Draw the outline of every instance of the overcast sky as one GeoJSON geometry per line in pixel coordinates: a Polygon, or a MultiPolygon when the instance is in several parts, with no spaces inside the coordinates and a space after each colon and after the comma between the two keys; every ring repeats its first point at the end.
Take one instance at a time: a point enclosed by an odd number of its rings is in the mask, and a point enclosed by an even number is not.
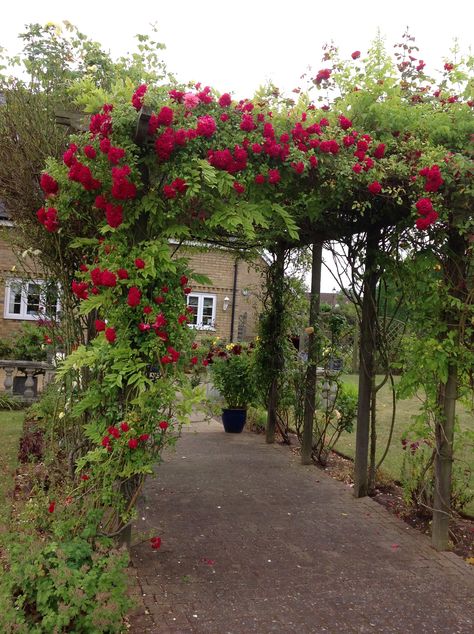
{"type": "MultiPolygon", "coordinates": [[[[355,50],[366,51],[379,28],[389,48],[399,40],[408,25],[420,49],[419,58],[425,60],[427,73],[440,68],[445,57],[449,58],[454,38],[458,38],[461,49],[466,52],[471,45],[474,20],[474,2],[466,0],[390,0],[335,0],[328,2],[301,0],[297,2],[258,0],[240,0],[236,2],[221,0],[142,0],[135,2],[115,2],[84,0],[77,2],[61,0],[24,0],[3,5],[0,21],[0,45],[12,52],[18,51],[20,46],[16,36],[27,23],[40,23],[70,21],[114,54],[122,54],[134,48],[134,34],[149,32],[149,24],[156,23],[159,29],[159,38],[167,47],[164,56],[169,68],[181,81],[194,80],[216,87],[220,92],[231,91],[238,97],[251,96],[260,85],[270,80],[287,91],[301,84],[299,78],[309,65],[317,70],[321,67],[321,46],[332,39],[343,55],[348,56],[355,50]]],[[[329,275],[323,274],[323,290],[329,291],[335,286],[329,275]]]]}

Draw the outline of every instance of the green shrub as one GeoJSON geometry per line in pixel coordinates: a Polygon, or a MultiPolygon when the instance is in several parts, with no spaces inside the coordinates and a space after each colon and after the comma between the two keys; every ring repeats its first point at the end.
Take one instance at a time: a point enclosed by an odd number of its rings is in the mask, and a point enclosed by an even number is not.
{"type": "Polygon", "coordinates": [[[128,561],[128,552],[112,549],[110,540],[97,541],[93,544],[80,536],[60,543],[52,541],[45,543],[26,535],[11,535],[6,547],[3,563],[4,571],[0,579],[0,632],[18,632],[22,634],[45,634],[71,632],[82,634],[117,633],[123,631],[123,617],[133,604],[127,593],[127,581],[126,568],[128,561]]]}
{"type": "Polygon", "coordinates": [[[245,408],[255,400],[255,383],[253,373],[252,359],[250,350],[246,350],[239,344],[229,344],[227,352],[215,356],[211,365],[211,373],[214,384],[226,401],[227,407],[232,408],[245,408]]]}
{"type": "Polygon", "coordinates": [[[0,410],[21,410],[24,406],[20,400],[6,393],[2,393],[4,394],[0,394],[0,410]]]}

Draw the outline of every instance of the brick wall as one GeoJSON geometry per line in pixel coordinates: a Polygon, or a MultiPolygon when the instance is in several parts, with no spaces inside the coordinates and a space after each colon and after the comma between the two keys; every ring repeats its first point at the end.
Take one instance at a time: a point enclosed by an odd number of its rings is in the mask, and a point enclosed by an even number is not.
{"type": "MultiPolygon", "coordinates": [[[[198,273],[207,275],[212,281],[211,285],[204,286],[196,284],[192,285],[194,292],[206,292],[216,295],[217,299],[215,331],[211,333],[230,342],[231,334],[232,306],[235,263],[237,258],[237,280],[235,298],[235,308],[233,334],[233,341],[250,339],[255,336],[258,317],[261,309],[262,270],[266,265],[261,257],[250,263],[238,258],[235,252],[217,248],[203,250],[187,247],[179,250],[178,255],[188,257],[192,269],[198,273]],[[229,297],[229,304],[227,310],[223,311],[224,297],[229,297]]],[[[200,331],[200,335],[209,335],[209,331],[200,331]]]]}
{"type": "MultiPolygon", "coordinates": [[[[199,249],[192,247],[181,247],[176,256],[190,258],[190,267],[198,273],[206,275],[212,280],[212,284],[206,286],[194,284],[192,289],[196,292],[205,292],[216,296],[216,322],[214,331],[198,331],[198,336],[214,334],[225,340],[230,341],[231,329],[234,271],[235,263],[237,257],[237,281],[235,297],[233,340],[250,339],[255,336],[258,317],[261,307],[260,295],[262,284],[262,268],[266,266],[262,258],[258,258],[251,264],[240,258],[234,252],[218,248],[199,249]],[[222,310],[225,296],[230,299],[227,311],[222,310]]],[[[42,274],[35,271],[34,264],[29,258],[20,261],[12,246],[11,228],[2,227],[0,234],[0,339],[8,339],[19,330],[24,322],[19,319],[4,319],[5,287],[8,278],[21,277],[24,263],[26,269],[31,271],[31,277],[44,278],[42,274]]]]}
{"type": "Polygon", "coordinates": [[[30,257],[22,258],[20,254],[15,251],[13,244],[13,228],[6,226],[2,226],[0,230],[0,339],[10,339],[11,336],[19,331],[24,321],[19,319],[4,319],[5,305],[6,283],[8,279],[27,277],[31,279],[36,278],[41,279],[44,277],[38,270],[33,260],[30,257]]]}

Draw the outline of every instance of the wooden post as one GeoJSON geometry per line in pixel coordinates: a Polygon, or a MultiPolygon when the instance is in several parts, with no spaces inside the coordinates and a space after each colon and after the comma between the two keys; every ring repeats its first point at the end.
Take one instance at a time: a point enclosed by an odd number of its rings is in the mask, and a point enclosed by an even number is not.
{"type": "MultiPolygon", "coordinates": [[[[434,466],[435,483],[434,490],[434,503],[432,529],[432,545],[438,550],[447,550],[449,543],[449,523],[451,512],[451,489],[455,417],[458,386],[458,370],[457,359],[452,356],[448,368],[447,380],[439,386],[438,406],[440,411],[435,424],[436,450],[434,466]]],[[[449,286],[451,295],[462,301],[464,283],[463,273],[465,269],[463,262],[466,246],[462,237],[455,229],[451,229],[448,239],[448,260],[445,266],[445,278],[449,286]]],[[[453,308],[446,308],[443,318],[446,327],[445,338],[452,338],[455,348],[459,341],[459,332],[460,324],[459,313],[462,309],[453,308]]]]}
{"type": "Polygon", "coordinates": [[[379,237],[379,231],[374,229],[367,236],[362,311],[360,329],[360,352],[358,406],[356,436],[356,447],[354,471],[354,496],[358,498],[366,496],[368,491],[368,455],[371,405],[372,381],[374,370],[374,354],[376,345],[374,327],[376,319],[376,301],[375,296],[378,277],[376,269],[376,260],[379,237]]]}
{"type": "Polygon", "coordinates": [[[269,394],[267,408],[266,441],[269,444],[274,443],[277,420],[278,394],[278,377],[283,368],[284,361],[283,360],[282,339],[284,335],[282,331],[283,323],[284,299],[284,281],[285,259],[285,250],[283,244],[278,244],[276,248],[276,258],[272,265],[274,269],[270,274],[270,281],[272,289],[271,306],[271,312],[272,330],[274,334],[275,350],[268,361],[271,365],[272,379],[269,394]]]}
{"type": "Polygon", "coordinates": [[[301,450],[301,460],[302,464],[310,464],[312,460],[313,424],[314,419],[316,395],[317,366],[319,354],[319,335],[316,331],[320,308],[321,267],[322,265],[322,242],[313,243],[312,256],[311,295],[310,303],[309,326],[314,330],[309,332],[308,341],[308,365],[306,374],[305,387],[304,415],[303,432],[301,450]]]}

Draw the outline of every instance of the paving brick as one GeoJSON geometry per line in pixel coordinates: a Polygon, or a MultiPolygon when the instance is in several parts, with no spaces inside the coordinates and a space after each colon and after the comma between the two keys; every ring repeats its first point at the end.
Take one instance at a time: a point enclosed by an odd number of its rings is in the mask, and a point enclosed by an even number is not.
{"type": "MultiPolygon", "coordinates": [[[[417,633],[472,634],[473,624],[474,571],[454,555],[433,551],[427,537],[416,532],[369,499],[355,500],[350,489],[315,468],[301,467],[297,458],[285,447],[266,445],[262,437],[247,433],[237,435],[225,434],[219,422],[195,423],[184,432],[175,452],[167,455],[156,480],[146,483],[145,502],[141,502],[139,529],[162,535],[163,549],[152,554],[147,543],[132,549],[133,563],[146,591],[142,599],[153,620],[153,632],[194,632],[198,634],[295,633],[417,633]]],[[[131,620],[131,634],[142,634],[144,626],[131,620]]]]}

